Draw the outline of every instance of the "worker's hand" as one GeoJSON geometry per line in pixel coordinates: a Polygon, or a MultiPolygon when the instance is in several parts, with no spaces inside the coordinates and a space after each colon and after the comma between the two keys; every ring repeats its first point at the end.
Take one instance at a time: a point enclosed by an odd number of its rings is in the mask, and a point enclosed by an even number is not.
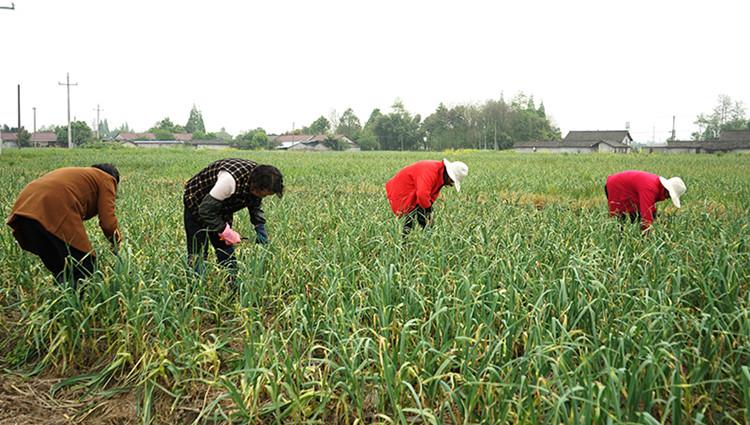
{"type": "Polygon", "coordinates": [[[119,248],[119,246],[122,240],[122,237],[120,232],[119,229],[115,229],[114,233],[108,238],[107,238],[111,244],[112,251],[116,254],[118,254],[119,248]]]}
{"type": "Polygon", "coordinates": [[[225,242],[229,246],[235,245],[241,241],[241,237],[238,232],[234,231],[227,223],[223,232],[219,233],[219,238],[225,242]]]}
{"type": "Polygon", "coordinates": [[[264,224],[260,224],[255,227],[256,235],[256,243],[259,244],[266,244],[270,242],[269,237],[265,228],[264,224]]]}
{"type": "Polygon", "coordinates": [[[113,247],[117,247],[121,242],[122,241],[122,237],[120,232],[119,229],[115,229],[115,230],[111,237],[109,238],[108,238],[113,247]]]}

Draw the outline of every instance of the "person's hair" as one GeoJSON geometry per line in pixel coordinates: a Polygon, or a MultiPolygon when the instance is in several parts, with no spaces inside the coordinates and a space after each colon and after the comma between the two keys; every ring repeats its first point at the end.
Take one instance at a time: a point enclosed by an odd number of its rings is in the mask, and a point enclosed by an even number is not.
{"type": "Polygon", "coordinates": [[[116,167],[112,164],[107,163],[103,163],[101,164],[93,164],[91,167],[99,169],[114,177],[118,185],[120,180],[120,176],[119,172],[116,167]]]}
{"type": "Polygon", "coordinates": [[[447,171],[447,168],[445,167],[443,168],[444,172],[443,175],[444,181],[444,185],[450,185],[454,183],[447,171]]]}
{"type": "Polygon", "coordinates": [[[280,198],[283,196],[284,187],[283,182],[283,177],[280,171],[276,167],[269,165],[258,165],[252,172],[250,178],[252,187],[259,190],[269,191],[275,194],[280,198]]]}

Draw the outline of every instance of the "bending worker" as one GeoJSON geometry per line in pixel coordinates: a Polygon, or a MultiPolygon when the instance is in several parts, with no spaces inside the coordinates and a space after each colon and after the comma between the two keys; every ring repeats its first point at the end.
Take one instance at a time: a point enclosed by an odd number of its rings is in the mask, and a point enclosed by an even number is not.
{"type": "Polygon", "coordinates": [[[13,230],[13,235],[23,249],[37,255],[59,284],[72,280],[72,288],[76,288],[79,281],[93,273],[95,264],[95,254],[86,232],[83,221],[98,215],[101,229],[115,249],[121,238],[115,213],[115,197],[120,178],[117,168],[111,164],[96,164],[89,167],[70,167],[57,169],[29,183],[21,192],[14,205],[7,223],[13,230]]]}
{"type": "Polygon", "coordinates": [[[656,217],[656,202],[670,198],[675,207],[681,208],[680,198],[687,190],[686,185],[680,177],[673,177],[669,179],[648,172],[631,170],[618,173],[608,176],[604,188],[608,203],[610,216],[616,216],[623,220],[628,216],[631,222],[639,221],[643,230],[648,230],[656,217]]]}
{"type": "Polygon", "coordinates": [[[445,159],[443,161],[425,160],[417,162],[402,169],[386,183],[386,193],[392,210],[397,217],[406,217],[403,229],[404,236],[410,233],[416,220],[423,229],[431,222],[432,207],[443,186],[454,186],[458,192],[462,181],[468,174],[468,166],[461,161],[451,162],[445,159]]]}
{"type": "Polygon", "coordinates": [[[213,245],[219,263],[229,269],[233,275],[236,270],[236,259],[234,255],[234,245],[240,242],[240,235],[232,229],[233,213],[247,207],[256,234],[255,241],[262,244],[267,243],[269,238],[265,228],[265,219],[261,204],[263,197],[275,194],[281,198],[283,194],[283,176],[277,168],[269,165],[259,165],[255,162],[243,159],[229,158],[213,162],[194,176],[186,183],[183,200],[184,208],[184,224],[186,236],[188,259],[197,272],[203,272],[202,261],[207,258],[207,245],[209,241],[213,245]]]}

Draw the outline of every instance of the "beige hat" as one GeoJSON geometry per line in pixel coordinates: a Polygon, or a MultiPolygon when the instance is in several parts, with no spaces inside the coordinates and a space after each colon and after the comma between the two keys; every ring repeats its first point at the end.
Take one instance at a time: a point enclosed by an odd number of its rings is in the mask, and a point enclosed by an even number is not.
{"type": "Polygon", "coordinates": [[[443,159],[444,164],[448,175],[454,183],[457,192],[460,192],[460,188],[461,182],[468,174],[468,166],[464,163],[459,161],[453,162],[448,161],[447,159],[443,159]]]}
{"type": "Polygon", "coordinates": [[[668,191],[671,199],[675,207],[681,208],[680,196],[681,196],[685,193],[687,189],[685,184],[680,177],[673,177],[669,179],[664,179],[666,178],[660,176],[659,178],[661,183],[668,191]]]}

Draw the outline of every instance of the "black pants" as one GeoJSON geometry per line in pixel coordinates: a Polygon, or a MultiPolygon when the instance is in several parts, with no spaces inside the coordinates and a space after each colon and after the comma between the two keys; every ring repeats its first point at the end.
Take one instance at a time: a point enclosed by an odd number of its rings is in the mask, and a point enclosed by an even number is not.
{"type": "Polygon", "coordinates": [[[186,236],[188,260],[198,274],[204,271],[203,263],[207,258],[208,253],[207,246],[209,242],[214,248],[219,264],[227,268],[233,273],[236,269],[236,258],[234,254],[234,247],[219,239],[218,232],[209,231],[203,224],[186,209],[184,211],[184,225],[186,236]]]}
{"type": "Polygon", "coordinates": [[[411,231],[414,225],[414,221],[417,221],[422,228],[426,227],[430,219],[432,209],[431,207],[426,209],[421,207],[417,204],[416,208],[406,215],[406,217],[403,229],[403,234],[408,235],[411,231]]]}
{"type": "Polygon", "coordinates": [[[70,246],[56,236],[49,232],[36,220],[20,216],[16,216],[10,225],[13,229],[13,234],[22,249],[39,256],[45,266],[54,276],[57,282],[62,285],[67,281],[72,282],[72,288],[76,288],[80,280],[91,275],[95,267],[95,257],[70,246]]]}

